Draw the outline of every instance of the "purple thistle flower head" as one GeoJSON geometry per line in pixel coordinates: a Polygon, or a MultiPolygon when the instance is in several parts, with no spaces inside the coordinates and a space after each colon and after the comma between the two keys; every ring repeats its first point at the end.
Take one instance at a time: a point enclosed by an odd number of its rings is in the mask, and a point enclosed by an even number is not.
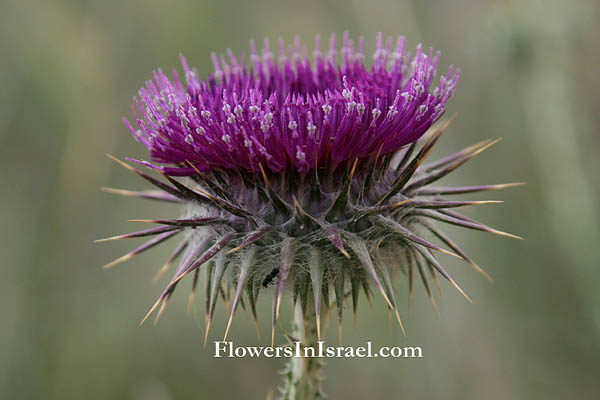
{"type": "Polygon", "coordinates": [[[410,302],[415,276],[419,276],[437,314],[437,309],[428,275],[441,276],[469,298],[437,260],[434,252],[460,257],[488,278],[487,274],[435,224],[441,223],[515,237],[487,226],[453,210],[463,206],[496,203],[492,201],[449,201],[445,196],[506,188],[517,184],[452,187],[431,185],[497,142],[484,141],[428,165],[423,163],[450,122],[437,124],[456,88],[459,73],[451,67],[433,89],[439,54],[417,47],[414,57],[406,51],[404,38],[385,40],[379,35],[371,67],[366,67],[362,38],[357,45],[345,34],[339,56],[334,35],[324,50],[317,36],[312,63],[298,38],[289,48],[281,41],[277,60],[267,40],[260,54],[252,41],[248,63],[228,50],[227,56],[212,56],[216,72],[203,81],[182,57],[186,83],[182,82],[175,71],[170,79],[159,69],[140,91],[133,108],[137,129],[125,120],[133,135],[149,149],[154,163],[133,160],[161,173],[168,183],[117,160],[160,190],[135,192],[109,188],[108,192],[183,204],[180,219],[156,220],[135,220],[159,226],[104,240],[154,236],[151,240],[106,266],[111,267],[179,234],[182,240],[158,275],[162,274],[179,258],[174,274],[147,316],[159,309],[159,317],[181,279],[193,276],[191,303],[201,270],[206,276],[206,319],[208,332],[219,296],[229,305],[227,333],[238,306],[245,303],[255,318],[258,294],[273,286],[272,341],[284,291],[290,292],[306,321],[312,322],[320,339],[322,309],[336,308],[340,330],[345,298],[351,295],[355,317],[360,289],[368,298],[374,286],[402,326],[392,280],[403,273],[409,283],[410,302]],[[438,245],[426,237],[438,238],[438,245]]]}
{"type": "Polygon", "coordinates": [[[379,34],[371,68],[365,66],[364,43],[362,37],[356,45],[346,32],[339,56],[335,34],[331,36],[328,47],[322,49],[320,37],[316,38],[312,63],[299,37],[289,47],[280,39],[278,56],[274,54],[267,39],[260,53],[252,41],[248,63],[229,49],[227,56],[212,54],[215,73],[204,80],[181,58],[185,74],[185,84],[174,71],[171,80],[159,69],[140,91],[133,108],[137,129],[125,120],[133,135],[150,150],[154,161],[172,166],[155,166],[171,176],[188,176],[214,169],[259,173],[261,166],[269,173],[275,174],[290,170],[305,174],[314,168],[336,169],[340,165],[358,159],[362,162],[377,155],[389,154],[418,139],[444,114],[446,102],[453,94],[459,75],[451,66],[447,75],[441,77],[438,86],[430,90],[435,77],[439,55],[430,48],[426,53],[419,44],[413,57],[405,49],[405,39],[400,37],[394,42],[390,36],[385,42],[379,34]]]}

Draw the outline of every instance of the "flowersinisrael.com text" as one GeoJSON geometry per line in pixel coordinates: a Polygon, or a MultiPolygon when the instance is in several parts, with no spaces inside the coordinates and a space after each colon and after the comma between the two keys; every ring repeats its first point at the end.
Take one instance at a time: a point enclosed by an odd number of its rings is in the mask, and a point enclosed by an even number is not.
{"type": "Polygon", "coordinates": [[[236,346],[230,341],[216,341],[214,357],[219,358],[223,357],[228,358],[243,358],[248,357],[255,358],[259,357],[276,358],[304,357],[317,358],[423,358],[423,352],[421,347],[401,347],[397,346],[391,347],[382,347],[374,349],[371,341],[366,342],[365,346],[354,347],[346,346],[326,346],[324,341],[318,341],[314,347],[306,347],[300,342],[295,342],[291,345],[285,346],[236,346]]]}

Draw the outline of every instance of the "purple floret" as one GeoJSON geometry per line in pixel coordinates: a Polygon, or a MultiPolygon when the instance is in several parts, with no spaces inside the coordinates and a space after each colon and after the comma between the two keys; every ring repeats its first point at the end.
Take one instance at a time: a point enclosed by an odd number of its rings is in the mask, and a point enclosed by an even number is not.
{"type": "Polygon", "coordinates": [[[126,124],[136,138],[150,150],[154,162],[172,165],[165,167],[143,162],[148,166],[157,168],[169,175],[182,176],[196,174],[190,164],[200,171],[229,170],[244,172],[259,172],[261,167],[268,172],[277,173],[294,170],[304,174],[316,167],[333,169],[347,161],[362,160],[378,154],[387,154],[417,140],[444,114],[446,101],[452,96],[458,80],[458,72],[451,66],[447,75],[441,77],[439,85],[430,93],[429,89],[435,76],[439,55],[431,49],[426,53],[418,46],[414,57],[405,52],[405,38],[399,37],[394,48],[391,36],[385,43],[380,33],[371,68],[365,67],[364,40],[360,37],[357,48],[346,32],[343,45],[338,57],[335,35],[331,36],[328,49],[322,52],[319,36],[316,40],[312,64],[298,37],[288,48],[281,39],[278,60],[266,40],[260,55],[252,41],[249,66],[228,49],[227,56],[212,54],[215,72],[203,81],[199,79],[197,71],[189,68],[185,59],[181,55],[186,81],[185,87],[174,70],[171,80],[160,70],[154,72],[154,78],[141,89],[132,109],[137,123],[137,130],[125,119],[126,124]]]}

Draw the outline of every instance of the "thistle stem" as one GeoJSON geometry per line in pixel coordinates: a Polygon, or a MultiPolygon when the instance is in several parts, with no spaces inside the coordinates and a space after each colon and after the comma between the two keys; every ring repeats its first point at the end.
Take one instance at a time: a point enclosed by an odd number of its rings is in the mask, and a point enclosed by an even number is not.
{"type": "MultiPolygon", "coordinates": [[[[321,386],[323,379],[322,370],[325,363],[322,358],[310,357],[291,357],[284,372],[285,376],[285,386],[281,399],[286,400],[312,400],[323,399],[324,395],[321,386]]],[[[301,354],[304,354],[304,347],[310,347],[314,349],[314,355],[318,354],[318,343],[316,317],[314,302],[312,302],[312,296],[309,292],[306,308],[306,314],[303,313],[300,300],[296,302],[292,324],[292,336],[301,342],[301,354]]],[[[325,329],[325,324],[328,319],[327,312],[327,307],[321,305],[321,332],[325,329]]]]}

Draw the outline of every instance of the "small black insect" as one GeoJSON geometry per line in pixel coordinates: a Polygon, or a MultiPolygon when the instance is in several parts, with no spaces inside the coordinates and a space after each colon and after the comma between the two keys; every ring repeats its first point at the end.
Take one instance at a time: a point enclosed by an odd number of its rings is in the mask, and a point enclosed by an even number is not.
{"type": "Polygon", "coordinates": [[[262,284],[263,288],[267,288],[274,278],[278,276],[279,272],[279,268],[274,268],[270,273],[265,276],[262,282],[262,284]]]}

